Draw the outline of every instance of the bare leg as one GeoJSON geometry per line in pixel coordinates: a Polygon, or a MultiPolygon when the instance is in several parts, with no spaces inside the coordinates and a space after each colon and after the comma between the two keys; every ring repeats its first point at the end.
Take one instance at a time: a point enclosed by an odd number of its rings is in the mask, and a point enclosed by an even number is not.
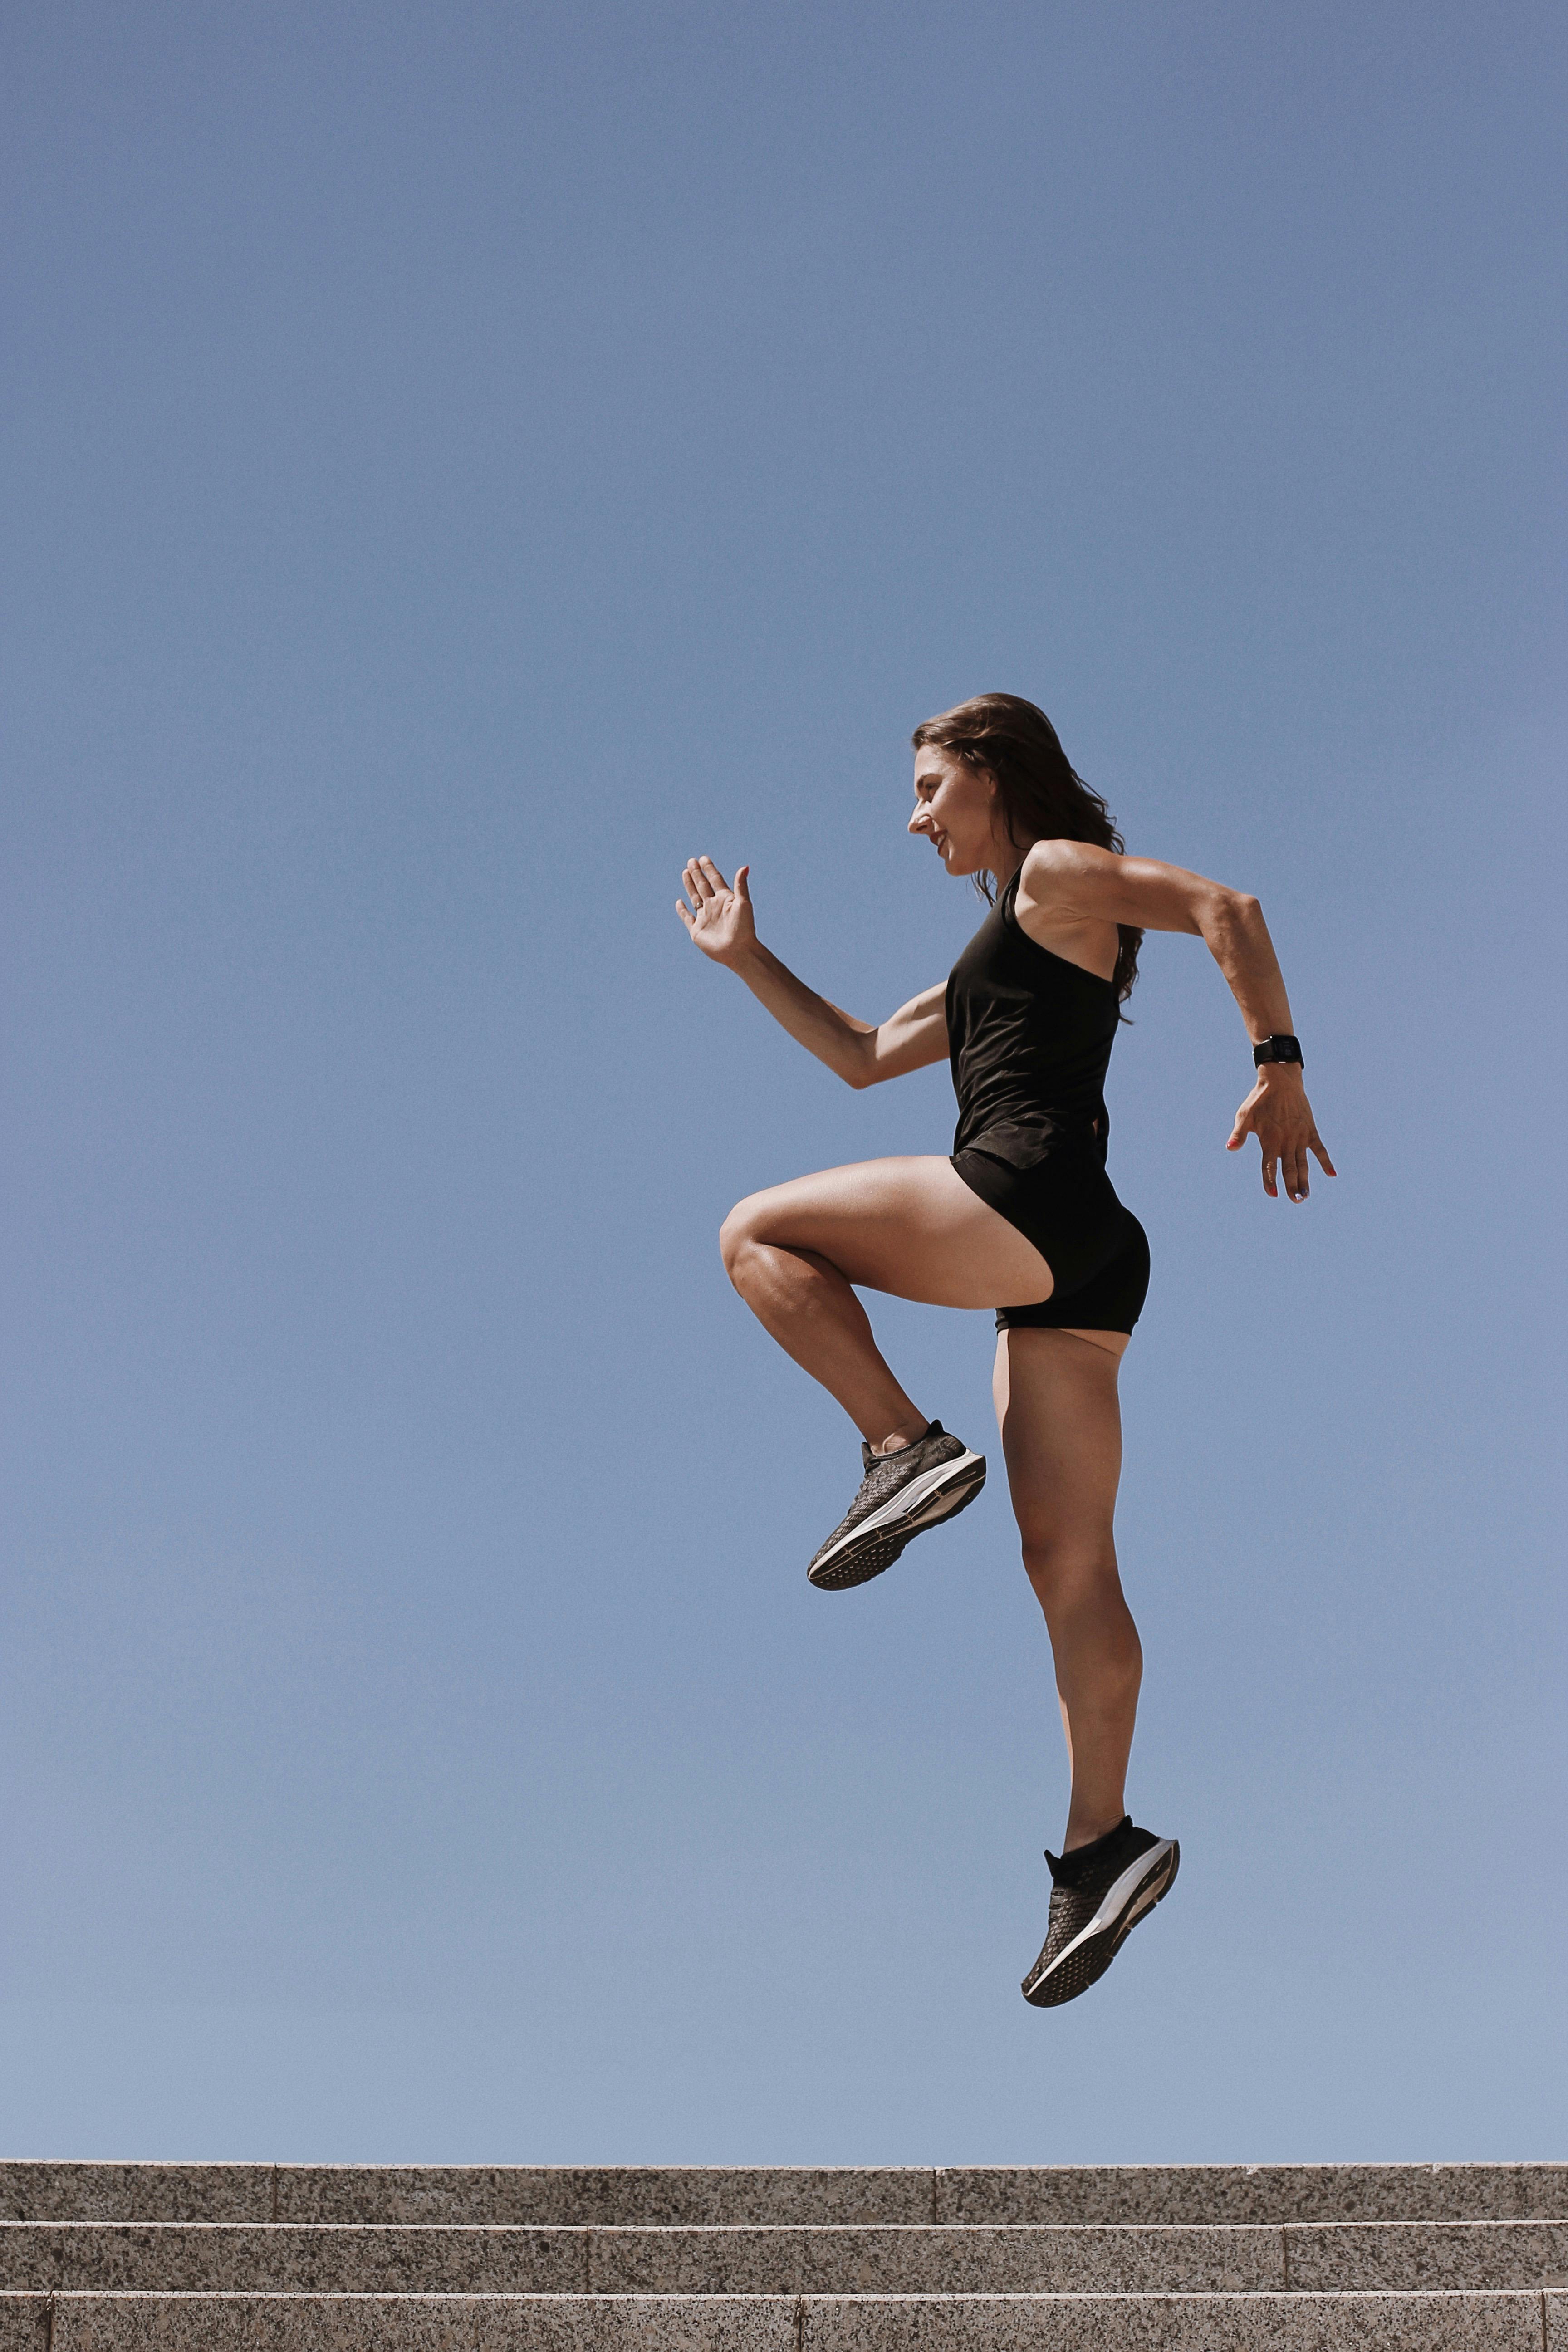
{"type": "Polygon", "coordinates": [[[1117,1379],[1122,1340],[1119,1335],[1097,1335],[1101,1344],[1066,1331],[1027,1328],[999,1334],[994,1377],[996,1411],[1025,1565],[1047,1623],[1071,1769],[1071,1797],[1063,1852],[1093,1841],[1123,1819],[1125,1781],[1142,1673],[1142,1652],[1135,1626],[1121,1592],[1113,1538],[1113,1514],[1122,1454],[1117,1379]]]}
{"type": "Polygon", "coordinates": [[[931,1304],[971,1308],[1040,1301],[1051,1294],[1051,1272],[1031,1244],[972,1192],[945,1159],[913,1158],[870,1162],[803,1178],[747,1198],[727,1218],[720,1240],[725,1265],[738,1291],[785,1350],[835,1396],[869,1443],[879,1448],[917,1438],[928,1424],[880,1355],[854,1284],[931,1304]]]}
{"type": "Polygon", "coordinates": [[[753,1242],[726,1259],[733,1284],[762,1323],[793,1359],[831,1391],[872,1446],[889,1451],[894,1443],[909,1443],[924,1432],[929,1420],[909,1398],[877,1347],[868,1314],[847,1280],[829,1261],[815,1253],[753,1242]]]}

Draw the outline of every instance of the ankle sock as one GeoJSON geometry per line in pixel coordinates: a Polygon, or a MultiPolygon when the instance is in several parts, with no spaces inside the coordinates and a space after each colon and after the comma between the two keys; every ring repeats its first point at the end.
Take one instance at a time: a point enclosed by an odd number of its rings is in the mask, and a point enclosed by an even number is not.
{"type": "Polygon", "coordinates": [[[1079,1884],[1089,1872],[1113,1856],[1115,1850],[1133,1826],[1130,1813],[1110,1830],[1090,1843],[1073,1849],[1060,1857],[1047,1850],[1046,1856],[1055,1884],[1070,1886],[1079,1884]]]}

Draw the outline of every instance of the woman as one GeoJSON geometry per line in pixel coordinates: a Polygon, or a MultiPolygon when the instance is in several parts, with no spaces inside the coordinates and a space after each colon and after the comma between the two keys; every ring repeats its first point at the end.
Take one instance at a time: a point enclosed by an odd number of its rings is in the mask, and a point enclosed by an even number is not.
{"type": "Polygon", "coordinates": [[[1121,1589],[1112,1531],[1121,1454],[1117,1371],[1148,1289],[1148,1241],[1108,1180],[1104,1074],[1147,929],[1200,935],[1226,976],[1252,1040],[1256,1077],[1226,1145],[1258,1137],[1265,1193],[1308,1198],[1310,1150],[1334,1174],[1312,1118],[1283,980],[1258,900],[1178,867],[1129,856],[1102,802],[1074,772],[1046,714],[1019,697],[978,696],[916,729],[913,834],[931,842],[949,875],[973,877],[992,909],[944,985],[931,986],[879,1025],[855,1019],[808,989],[758,941],[744,866],[730,886],[709,857],[689,862],[677,910],[696,947],[739,975],[790,1034],[857,1089],[949,1057],[960,1109],[952,1156],[882,1160],[798,1179],[748,1197],[725,1220],[721,1248],[732,1283],[772,1336],[842,1404],[861,1433],[864,1477],[848,1512],[809,1565],[815,1586],[839,1591],[884,1572],[916,1534],[953,1517],[981,1491],[986,1464],[914,1404],[879,1353],[856,1286],[942,1307],[997,1309],[994,1402],[1025,1565],[1048,1625],[1072,1778],[1061,1855],[1047,1854],[1053,1880],[1047,1940],[1022,1989],[1040,2007],[1070,2000],[1104,1973],[1130,1931],[1174,1883],[1179,1846],[1133,1824],[1122,1799],[1142,1664],[1138,1636],[1121,1589]]]}

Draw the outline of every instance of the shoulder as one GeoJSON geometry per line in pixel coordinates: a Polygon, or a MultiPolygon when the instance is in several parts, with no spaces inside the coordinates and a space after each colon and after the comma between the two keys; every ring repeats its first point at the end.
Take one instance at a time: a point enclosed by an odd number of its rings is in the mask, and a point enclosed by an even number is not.
{"type": "Polygon", "coordinates": [[[1036,841],[1026,854],[1019,876],[1019,892],[1033,905],[1047,907],[1068,906],[1086,886],[1091,886],[1117,869],[1121,862],[1113,852],[1078,840],[1051,838],[1036,841]]]}

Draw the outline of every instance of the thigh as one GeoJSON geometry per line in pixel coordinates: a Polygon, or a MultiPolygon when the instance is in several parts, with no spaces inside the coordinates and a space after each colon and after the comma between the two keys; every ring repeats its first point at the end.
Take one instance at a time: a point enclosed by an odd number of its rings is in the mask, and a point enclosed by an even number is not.
{"type": "Polygon", "coordinates": [[[1122,1456],[1118,1385],[1119,1353],[1064,1329],[1016,1328],[999,1333],[993,1389],[1013,1506],[1026,1548],[1093,1545],[1109,1534],[1113,1518],[1122,1456]]]}
{"type": "Polygon", "coordinates": [[[931,1156],[880,1160],[804,1176],[752,1196],[735,1213],[750,1236],[763,1243],[815,1253],[837,1268],[850,1283],[923,1303],[967,1309],[1044,1300],[1052,1292],[1051,1270],[1032,1243],[977,1197],[944,1158],[931,1156]]]}

